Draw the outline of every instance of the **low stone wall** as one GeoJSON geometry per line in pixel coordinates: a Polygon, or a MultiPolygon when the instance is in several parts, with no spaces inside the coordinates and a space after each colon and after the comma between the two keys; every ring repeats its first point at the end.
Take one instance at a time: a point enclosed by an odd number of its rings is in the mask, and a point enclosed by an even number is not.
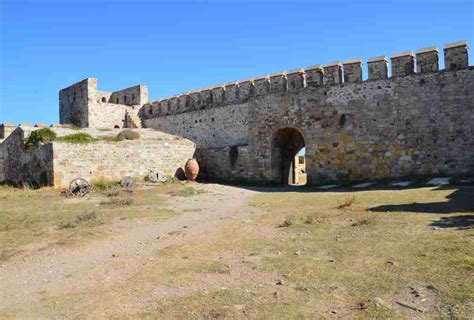
{"type": "Polygon", "coordinates": [[[135,140],[111,141],[121,130],[117,129],[104,131],[91,129],[77,130],[61,127],[52,128],[59,137],[79,133],[86,133],[100,140],[95,142],[83,144],[61,142],[57,141],[38,145],[30,150],[25,149],[23,140],[31,131],[39,128],[27,127],[18,127],[11,135],[0,144],[0,182],[6,180],[20,186],[27,182],[33,186],[39,186],[50,185],[56,187],[67,187],[72,179],[80,177],[90,181],[98,179],[111,180],[120,180],[126,176],[138,177],[146,175],[151,168],[163,175],[174,176],[179,168],[183,169],[187,160],[193,157],[195,150],[195,143],[183,138],[147,129],[137,129],[132,131],[138,132],[141,137],[135,140]]]}
{"type": "Polygon", "coordinates": [[[215,181],[244,182],[248,181],[249,154],[247,145],[240,145],[231,147],[204,149],[197,149],[195,155],[200,167],[200,173],[199,178],[204,180],[215,181]]]}
{"type": "Polygon", "coordinates": [[[174,176],[177,170],[184,167],[187,160],[193,157],[195,150],[195,144],[189,140],[174,136],[157,132],[149,132],[151,137],[135,140],[128,140],[117,142],[100,141],[87,144],[77,144],[53,142],[54,160],[54,187],[65,187],[75,178],[80,177],[90,181],[99,179],[110,180],[120,180],[126,176],[138,177],[146,175],[150,169],[155,169],[161,174],[168,176],[174,176]]]}

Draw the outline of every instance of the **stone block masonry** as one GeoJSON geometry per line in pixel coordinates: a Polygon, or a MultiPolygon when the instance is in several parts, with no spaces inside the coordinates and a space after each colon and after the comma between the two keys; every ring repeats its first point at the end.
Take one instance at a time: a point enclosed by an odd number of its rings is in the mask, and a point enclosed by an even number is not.
{"type": "Polygon", "coordinates": [[[129,140],[118,142],[112,142],[100,141],[88,144],[53,143],[54,163],[54,186],[67,186],[71,180],[78,177],[83,177],[90,181],[99,179],[120,181],[125,176],[139,177],[143,178],[151,169],[155,169],[161,174],[167,176],[175,176],[178,169],[183,169],[187,160],[193,157],[195,150],[195,144],[189,140],[156,132],[157,139],[137,140],[129,140]]]}
{"type": "Polygon", "coordinates": [[[414,71],[415,57],[412,52],[404,52],[395,55],[391,57],[392,77],[399,77],[408,76],[414,74],[415,70],[414,71]]]}
{"type": "Polygon", "coordinates": [[[453,175],[474,173],[474,145],[472,120],[474,116],[474,70],[466,69],[454,72],[428,73],[415,76],[365,82],[361,84],[355,84],[308,89],[291,96],[268,95],[249,104],[249,153],[257,156],[250,168],[250,179],[266,180],[277,169],[271,158],[276,151],[272,147],[274,136],[280,130],[288,127],[298,129],[304,136],[306,148],[308,182],[313,183],[343,179],[358,180],[421,175],[442,174],[453,175]]]}
{"type": "Polygon", "coordinates": [[[298,72],[284,72],[183,94],[175,97],[153,101],[143,106],[139,113],[147,127],[187,137],[197,143],[197,155],[208,176],[220,180],[244,180],[258,182],[281,182],[280,147],[275,146],[275,137],[282,129],[291,128],[302,134],[306,151],[306,167],[309,183],[320,183],[331,180],[346,179],[356,180],[437,174],[472,174],[474,170],[474,137],[472,123],[474,116],[474,69],[468,66],[467,42],[457,42],[444,46],[445,70],[439,70],[437,48],[433,47],[421,49],[415,55],[410,51],[391,56],[391,69],[385,56],[368,59],[368,80],[362,81],[362,61],[358,59],[342,63],[336,62],[324,65],[315,65],[298,72]],[[234,163],[239,163],[239,156],[246,155],[239,170],[230,167],[230,147],[240,148],[245,144],[245,151],[239,153],[234,163]],[[184,99],[183,96],[191,97],[184,106],[171,103],[175,98],[184,99]]]}
{"type": "Polygon", "coordinates": [[[449,43],[445,45],[444,50],[445,66],[446,70],[458,70],[467,68],[469,66],[468,55],[468,46],[467,41],[461,41],[459,42],[449,43]]]}
{"type": "Polygon", "coordinates": [[[383,56],[378,56],[380,57],[374,57],[369,59],[368,62],[368,79],[370,80],[374,80],[387,79],[388,77],[388,61],[387,57],[383,56]]]}
{"type": "Polygon", "coordinates": [[[248,144],[249,139],[248,126],[248,103],[243,103],[230,106],[224,106],[220,108],[213,108],[205,110],[200,110],[184,113],[171,115],[164,117],[145,119],[145,126],[160,131],[181,136],[193,141],[202,148],[218,148],[236,145],[248,144]]]}
{"type": "Polygon", "coordinates": [[[418,73],[435,72],[439,71],[439,55],[437,47],[430,47],[421,49],[417,52],[416,57],[416,67],[418,73]]]}
{"type": "MultiPolygon", "coordinates": [[[[59,137],[80,132],[87,133],[99,139],[99,141],[83,144],[60,142],[56,141],[40,145],[30,150],[26,150],[23,143],[25,131],[19,126],[0,146],[0,170],[0,182],[6,180],[20,186],[27,181],[35,185],[50,185],[56,187],[67,187],[72,179],[80,177],[90,181],[102,179],[107,180],[120,180],[126,176],[138,177],[142,178],[152,169],[166,176],[174,176],[177,171],[184,168],[185,162],[195,154],[195,143],[186,139],[148,129],[134,129],[141,135],[138,140],[109,141],[122,130],[104,130],[84,129],[79,131],[65,128],[53,128],[59,137]]],[[[30,132],[39,128],[29,128],[30,132]]]]}
{"type": "Polygon", "coordinates": [[[213,181],[236,182],[252,182],[247,179],[249,175],[250,156],[249,152],[248,145],[236,145],[230,147],[202,149],[197,150],[195,156],[200,164],[200,174],[201,178],[213,181]]]}
{"type": "Polygon", "coordinates": [[[88,106],[90,101],[89,98],[89,93],[94,91],[97,83],[95,79],[87,79],[59,91],[59,101],[60,123],[65,124],[71,124],[80,127],[88,127],[89,125],[88,106]]]}
{"type": "Polygon", "coordinates": [[[86,127],[97,128],[121,128],[125,127],[124,122],[126,113],[137,115],[140,107],[144,104],[148,102],[148,90],[146,86],[140,85],[114,92],[105,92],[97,90],[97,79],[93,78],[89,78],[59,91],[60,115],[60,124],[70,124],[82,128],[86,127]]]}

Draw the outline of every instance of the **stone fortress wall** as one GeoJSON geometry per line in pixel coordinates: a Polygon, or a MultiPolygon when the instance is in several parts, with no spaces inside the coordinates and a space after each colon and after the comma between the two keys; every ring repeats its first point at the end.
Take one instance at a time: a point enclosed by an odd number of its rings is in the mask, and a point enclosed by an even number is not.
{"type": "MultiPolygon", "coordinates": [[[[389,59],[383,56],[367,59],[367,80],[363,80],[363,67],[361,59],[329,63],[216,86],[149,102],[147,87],[140,85],[114,92],[97,91],[97,79],[89,78],[60,91],[60,122],[83,128],[109,129],[119,127],[138,128],[142,126],[190,140],[198,146],[194,153],[201,166],[201,177],[229,182],[242,180],[260,183],[276,182],[285,184],[284,177],[288,171],[288,159],[294,162],[296,151],[306,147],[305,165],[309,184],[342,179],[359,180],[440,174],[453,175],[472,174],[474,170],[474,138],[472,122],[474,118],[474,68],[469,66],[467,42],[456,42],[444,46],[445,70],[440,70],[438,48],[434,47],[420,49],[416,55],[409,51],[394,55],[389,59]]],[[[79,158],[93,168],[106,168],[108,157],[121,158],[101,151],[109,147],[93,143],[90,149],[57,146],[62,154],[70,154],[69,148],[75,149],[75,153],[96,154],[87,159],[79,158]]],[[[168,157],[167,153],[154,154],[153,147],[144,142],[129,147],[134,151],[120,161],[136,161],[139,168],[148,157],[168,157]]],[[[4,140],[0,147],[0,180],[8,172],[4,140]]],[[[69,162],[64,159],[61,171],[70,173],[67,179],[83,172],[69,171],[69,167],[81,167],[80,163],[69,162]]],[[[3,129],[5,138],[12,128],[4,125],[3,129]]],[[[106,176],[112,177],[113,166],[108,169],[106,176]]],[[[166,151],[180,153],[179,148],[166,151]]],[[[24,125],[21,130],[31,130],[24,125]]],[[[175,163],[175,168],[184,165],[175,163]]]]}
{"type": "Polygon", "coordinates": [[[303,135],[306,148],[306,166],[309,183],[340,179],[365,179],[437,174],[464,174],[474,172],[474,145],[472,120],[474,116],[474,69],[468,65],[468,47],[466,42],[447,44],[444,48],[445,70],[439,70],[439,53],[436,47],[423,48],[416,53],[405,52],[391,56],[389,77],[389,59],[384,56],[368,59],[368,79],[364,82],[362,77],[363,67],[360,59],[314,66],[217,86],[146,103],[138,113],[146,127],[188,138],[196,142],[198,147],[196,155],[207,176],[222,180],[249,180],[255,182],[278,182],[280,174],[279,150],[274,141],[275,133],[284,128],[292,128],[303,135]]]}

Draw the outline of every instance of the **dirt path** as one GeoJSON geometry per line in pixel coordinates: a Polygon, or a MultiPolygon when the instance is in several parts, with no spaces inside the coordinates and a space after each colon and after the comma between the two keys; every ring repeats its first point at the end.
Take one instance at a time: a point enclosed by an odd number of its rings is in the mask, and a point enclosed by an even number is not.
{"type": "Polygon", "coordinates": [[[68,247],[54,246],[42,251],[35,252],[22,259],[13,259],[0,266],[0,310],[15,309],[22,306],[39,304],[45,294],[50,295],[68,294],[92,289],[98,286],[111,286],[123,282],[136,273],[152,259],[152,253],[160,249],[196,238],[211,237],[216,230],[217,223],[222,219],[241,220],[248,216],[260,213],[258,209],[248,206],[248,198],[258,192],[245,189],[212,184],[198,186],[206,192],[194,197],[173,197],[171,204],[165,207],[183,213],[166,221],[158,221],[150,219],[133,219],[115,222],[111,227],[114,235],[105,239],[95,240],[80,246],[68,247]],[[180,231],[180,236],[169,236],[168,233],[180,231]]]}

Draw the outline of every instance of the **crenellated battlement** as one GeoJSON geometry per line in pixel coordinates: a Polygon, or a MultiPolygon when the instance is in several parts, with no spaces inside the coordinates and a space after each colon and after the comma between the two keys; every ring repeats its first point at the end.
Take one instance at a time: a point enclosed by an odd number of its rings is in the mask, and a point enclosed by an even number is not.
{"type": "MultiPolygon", "coordinates": [[[[180,94],[170,97],[153,101],[143,105],[140,115],[146,119],[228,105],[245,103],[250,99],[270,94],[275,94],[285,92],[294,92],[306,88],[312,88],[324,86],[342,85],[346,83],[363,83],[363,64],[362,59],[358,58],[342,62],[337,61],[322,65],[313,65],[306,68],[296,69],[228,83],[180,94]]],[[[439,52],[436,46],[419,49],[415,55],[411,50],[392,55],[389,60],[386,56],[371,57],[367,61],[367,81],[395,78],[440,71],[439,62],[439,52]],[[389,63],[391,72],[389,76],[389,63]]],[[[468,68],[468,46],[467,41],[461,41],[444,45],[444,53],[445,71],[453,71],[468,68]]]]}

